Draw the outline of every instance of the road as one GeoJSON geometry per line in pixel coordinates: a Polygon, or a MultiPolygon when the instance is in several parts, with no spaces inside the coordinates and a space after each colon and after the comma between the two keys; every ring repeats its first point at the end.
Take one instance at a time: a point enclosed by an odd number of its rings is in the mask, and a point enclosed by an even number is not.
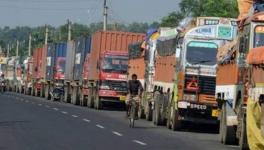
{"type": "Polygon", "coordinates": [[[164,127],[157,127],[152,125],[152,123],[142,120],[136,122],[136,128],[130,129],[124,112],[108,110],[100,111],[95,110],[64,103],[54,102],[48,101],[41,98],[32,97],[13,93],[7,93],[0,96],[0,150],[193,150],[236,150],[239,148],[232,146],[227,146],[223,145],[218,142],[218,135],[214,133],[203,133],[195,131],[191,131],[174,132],[169,130],[164,127]]]}

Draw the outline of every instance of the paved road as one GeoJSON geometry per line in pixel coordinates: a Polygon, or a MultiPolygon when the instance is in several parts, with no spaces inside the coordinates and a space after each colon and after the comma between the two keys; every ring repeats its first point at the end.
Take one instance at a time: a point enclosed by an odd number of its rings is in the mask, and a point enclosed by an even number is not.
{"type": "Polygon", "coordinates": [[[128,126],[128,122],[124,116],[124,112],[120,111],[98,111],[82,107],[74,106],[70,104],[52,102],[39,98],[11,93],[7,93],[0,96],[0,150],[86,150],[170,150],[237,150],[237,147],[229,146],[225,146],[219,143],[217,137],[219,135],[212,133],[200,133],[196,131],[190,132],[173,132],[163,127],[155,127],[149,122],[141,120],[136,122],[136,128],[131,130],[128,126]]]}

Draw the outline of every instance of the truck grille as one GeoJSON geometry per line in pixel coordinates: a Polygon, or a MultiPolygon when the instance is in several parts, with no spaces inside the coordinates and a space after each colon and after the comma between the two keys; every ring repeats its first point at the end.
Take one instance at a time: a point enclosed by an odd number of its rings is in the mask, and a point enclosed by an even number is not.
{"type": "Polygon", "coordinates": [[[111,90],[120,91],[127,91],[127,82],[121,81],[108,81],[108,84],[111,89],[111,90]]]}
{"type": "Polygon", "coordinates": [[[186,75],[185,78],[185,87],[186,89],[188,82],[189,84],[190,80],[191,82],[194,76],[197,81],[198,79],[199,92],[200,94],[204,94],[213,95],[215,94],[216,78],[214,77],[205,76],[201,76],[197,77],[197,75],[186,75]]]}

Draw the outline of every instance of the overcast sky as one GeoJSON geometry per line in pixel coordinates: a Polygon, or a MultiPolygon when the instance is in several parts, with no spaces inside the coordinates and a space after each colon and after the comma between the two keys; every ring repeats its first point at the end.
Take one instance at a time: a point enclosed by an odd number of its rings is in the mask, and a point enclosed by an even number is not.
{"type": "MultiPolygon", "coordinates": [[[[68,18],[74,22],[89,24],[93,22],[97,22],[102,20],[103,0],[0,0],[0,26],[12,26],[10,27],[26,25],[33,26],[48,24],[57,26],[65,23],[68,18]]],[[[134,21],[141,22],[148,22],[159,21],[161,18],[169,13],[178,9],[178,4],[180,0],[107,0],[109,8],[109,22],[126,23],[130,23],[134,21]]]]}

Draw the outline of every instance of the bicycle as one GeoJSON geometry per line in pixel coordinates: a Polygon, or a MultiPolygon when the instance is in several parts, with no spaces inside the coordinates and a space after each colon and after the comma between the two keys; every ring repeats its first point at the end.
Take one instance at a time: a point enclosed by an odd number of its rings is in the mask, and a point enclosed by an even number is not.
{"type": "Polygon", "coordinates": [[[130,128],[134,128],[135,123],[135,119],[136,121],[137,119],[136,115],[137,117],[138,102],[138,97],[132,97],[129,103],[129,105],[127,113],[129,121],[129,126],[130,128]]]}

